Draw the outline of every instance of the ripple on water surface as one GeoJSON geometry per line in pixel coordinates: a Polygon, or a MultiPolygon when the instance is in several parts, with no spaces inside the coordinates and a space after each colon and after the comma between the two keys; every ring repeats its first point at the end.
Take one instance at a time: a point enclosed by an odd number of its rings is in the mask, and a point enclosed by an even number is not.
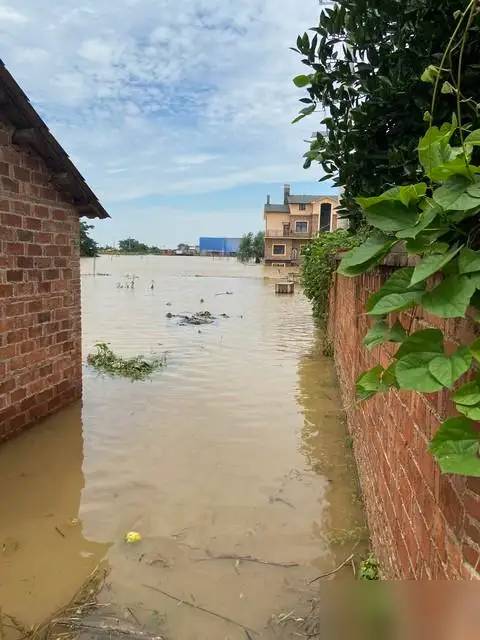
{"type": "Polygon", "coordinates": [[[244,266],[235,261],[204,258],[102,257],[96,261],[96,271],[112,275],[91,277],[92,261],[82,261],[82,304],[84,359],[97,341],[106,341],[121,355],[167,353],[167,367],[142,384],[105,377],[84,366],[84,404],[68,408],[0,449],[0,541],[8,540],[8,552],[1,557],[0,603],[30,625],[50,613],[61,603],[67,601],[97,561],[105,556],[110,567],[108,600],[132,608],[144,623],[153,610],[166,614],[168,632],[176,638],[222,639],[233,629],[227,624],[179,606],[142,585],[158,586],[260,629],[282,606],[291,609],[305,580],[333,567],[352,545],[350,540],[332,544],[332,530],[350,531],[363,523],[350,455],[347,449],[339,397],[331,362],[322,356],[318,333],[312,322],[309,304],[302,295],[275,296],[271,270],[258,266],[244,266]],[[218,318],[211,325],[183,326],[165,314],[191,313],[206,309],[218,318]],[[252,563],[207,559],[210,555],[249,555],[275,562],[294,562],[300,566],[287,568],[252,563]],[[144,541],[129,547],[122,540],[125,531],[140,530],[144,541]],[[126,274],[136,274],[135,289],[125,288],[126,274]]]}

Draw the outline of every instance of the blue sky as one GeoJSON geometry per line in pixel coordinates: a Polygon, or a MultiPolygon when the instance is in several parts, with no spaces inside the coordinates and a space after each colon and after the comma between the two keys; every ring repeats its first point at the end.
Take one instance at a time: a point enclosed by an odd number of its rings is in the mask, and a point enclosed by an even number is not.
{"type": "Polygon", "coordinates": [[[301,166],[305,143],[317,122],[311,118],[291,126],[302,92],[294,87],[290,79],[304,70],[296,54],[288,49],[295,44],[297,34],[318,23],[318,0],[118,0],[72,1],[24,0],[20,3],[0,1],[1,57],[110,213],[113,220],[96,223],[94,237],[103,244],[131,236],[157,246],[174,246],[182,241],[195,242],[200,235],[237,235],[262,228],[262,207],[267,193],[280,200],[283,182],[290,182],[294,192],[322,193],[331,191],[326,183],[316,183],[322,174],[318,166],[306,172],[301,166]]]}

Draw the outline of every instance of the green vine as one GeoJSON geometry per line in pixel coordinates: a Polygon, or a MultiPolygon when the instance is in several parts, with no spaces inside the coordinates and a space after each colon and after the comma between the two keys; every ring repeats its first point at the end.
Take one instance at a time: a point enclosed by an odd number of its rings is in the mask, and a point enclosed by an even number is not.
{"type": "Polygon", "coordinates": [[[418,158],[425,176],[425,182],[395,187],[376,197],[356,198],[373,230],[367,240],[344,256],[337,271],[346,276],[356,276],[378,265],[397,244],[404,243],[407,253],[416,256],[415,266],[397,269],[379,290],[372,294],[367,301],[366,312],[374,321],[363,342],[369,350],[385,342],[398,343],[398,348],[388,368],[378,365],[361,375],[357,381],[357,396],[362,400],[393,388],[431,394],[449,389],[459,415],[448,419],[441,425],[430,444],[429,450],[436,457],[442,472],[480,477],[480,433],[475,422],[480,421],[480,338],[451,352],[446,350],[443,332],[433,327],[411,331],[417,308],[421,307],[429,315],[444,319],[466,317],[469,306],[480,310],[480,167],[474,161],[480,145],[480,129],[472,130],[462,124],[462,103],[469,103],[461,94],[462,61],[470,27],[478,17],[479,0],[471,0],[463,12],[459,12],[457,24],[438,67],[431,65],[423,73],[422,80],[434,83],[431,112],[424,115],[430,126],[418,145],[418,158]],[[456,115],[439,127],[432,123],[439,92],[456,94],[456,115]],[[405,327],[397,315],[405,310],[411,313],[410,326],[405,327]],[[444,67],[458,48],[458,61],[456,69],[444,67]]]}
{"type": "Polygon", "coordinates": [[[339,251],[350,249],[360,244],[362,238],[360,234],[353,235],[346,230],[339,229],[333,232],[320,233],[314,240],[304,247],[301,274],[301,280],[305,295],[312,301],[313,313],[317,321],[322,325],[326,325],[328,310],[328,300],[331,281],[336,265],[334,258],[339,251]]]}

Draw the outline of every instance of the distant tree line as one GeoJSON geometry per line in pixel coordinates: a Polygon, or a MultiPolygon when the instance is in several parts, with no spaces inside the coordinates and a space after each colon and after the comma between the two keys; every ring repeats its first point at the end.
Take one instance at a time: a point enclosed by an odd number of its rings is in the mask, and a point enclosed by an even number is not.
{"type": "Polygon", "coordinates": [[[119,248],[120,252],[126,253],[147,254],[160,254],[160,248],[156,246],[150,246],[137,240],[133,238],[127,238],[119,241],[119,248]]]}
{"type": "Polygon", "coordinates": [[[264,256],[264,232],[259,232],[255,235],[251,232],[246,234],[242,237],[237,255],[238,259],[242,262],[247,262],[254,259],[256,263],[260,262],[264,256]]]}

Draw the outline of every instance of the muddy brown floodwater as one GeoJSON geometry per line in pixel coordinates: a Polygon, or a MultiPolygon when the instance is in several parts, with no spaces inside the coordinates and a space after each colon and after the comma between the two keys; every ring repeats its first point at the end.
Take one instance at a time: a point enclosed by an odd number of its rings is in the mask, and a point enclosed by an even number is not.
{"type": "Polygon", "coordinates": [[[101,599],[150,628],[158,623],[160,632],[173,640],[206,640],[247,638],[243,629],[170,599],[148,587],[158,588],[186,601],[212,610],[268,635],[272,616],[293,611],[311,579],[339,565],[363,533],[364,522],[332,361],[322,355],[320,334],[313,324],[309,302],[298,292],[292,296],[275,296],[272,268],[245,266],[229,258],[131,257],[99,257],[94,268],[110,276],[92,276],[93,260],[82,260],[82,301],[84,360],[97,341],[106,341],[120,355],[166,354],[167,366],[142,383],[104,376],[85,366],[83,402],[63,410],[0,448],[0,608],[28,625],[39,623],[68,601],[99,561],[104,560],[110,571],[101,599]],[[204,326],[183,326],[165,315],[204,311],[229,315],[204,326]],[[235,560],[235,556],[249,556],[272,563],[295,563],[290,567],[235,560]],[[144,537],[139,544],[127,545],[122,538],[132,529],[144,537]],[[135,275],[135,289],[123,286],[135,275]]]}

